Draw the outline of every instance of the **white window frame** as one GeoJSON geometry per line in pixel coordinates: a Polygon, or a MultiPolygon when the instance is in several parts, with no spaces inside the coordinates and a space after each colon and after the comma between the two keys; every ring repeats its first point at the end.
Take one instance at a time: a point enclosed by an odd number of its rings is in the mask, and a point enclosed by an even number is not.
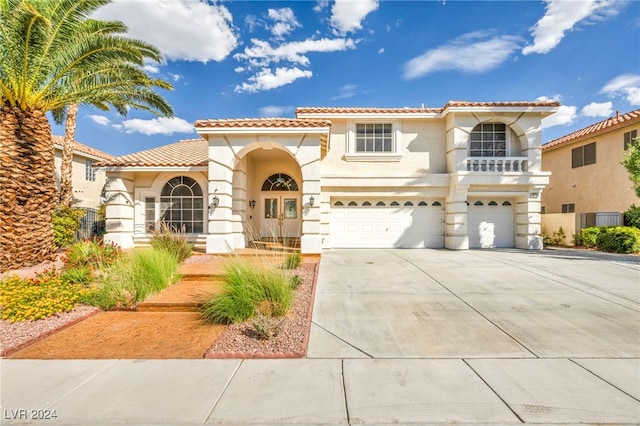
{"type": "Polygon", "coordinates": [[[358,120],[349,120],[347,123],[345,158],[348,161],[399,161],[402,156],[402,141],[401,120],[370,119],[358,120]],[[390,124],[392,127],[392,152],[357,152],[357,141],[356,124],[390,124]]]}
{"type": "Polygon", "coordinates": [[[511,156],[511,134],[512,132],[510,126],[503,122],[497,121],[492,121],[488,122],[479,123],[474,126],[469,133],[468,146],[468,156],[471,158],[506,158],[511,156]],[[489,156],[491,157],[473,156],[471,154],[472,149],[471,146],[472,141],[471,138],[471,134],[473,133],[473,129],[479,125],[483,125],[484,124],[503,124],[505,127],[505,156],[501,157],[489,156]]]}
{"type": "Polygon", "coordinates": [[[94,161],[89,159],[85,159],[85,181],[94,182],[96,181],[96,171],[94,167],[93,168],[94,161]]]}

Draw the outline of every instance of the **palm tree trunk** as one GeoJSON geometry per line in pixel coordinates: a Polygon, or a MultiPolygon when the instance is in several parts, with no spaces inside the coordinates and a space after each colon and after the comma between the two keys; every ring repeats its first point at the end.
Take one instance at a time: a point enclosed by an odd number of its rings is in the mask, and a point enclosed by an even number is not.
{"type": "Polygon", "coordinates": [[[20,108],[4,105],[0,111],[0,271],[31,266],[47,260],[52,260],[55,252],[52,216],[57,194],[54,181],[54,152],[49,123],[45,114],[40,111],[22,111],[20,108]]]}
{"type": "Polygon", "coordinates": [[[60,193],[60,205],[64,207],[71,207],[73,202],[72,173],[72,161],[73,157],[74,143],[77,121],[78,104],[72,104],[67,107],[66,117],[65,134],[63,144],[61,170],[60,193]]]}

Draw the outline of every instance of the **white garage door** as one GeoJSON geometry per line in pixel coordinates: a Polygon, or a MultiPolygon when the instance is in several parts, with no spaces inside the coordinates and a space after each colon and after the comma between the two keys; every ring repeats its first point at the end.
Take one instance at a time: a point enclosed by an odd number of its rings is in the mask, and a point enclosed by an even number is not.
{"type": "Polygon", "coordinates": [[[330,231],[333,248],[444,248],[444,200],[422,200],[408,199],[387,200],[369,199],[365,200],[343,199],[337,200],[333,199],[331,203],[330,231]]]}
{"type": "Polygon", "coordinates": [[[501,200],[484,200],[469,200],[468,213],[468,224],[469,244],[470,248],[506,248],[515,246],[515,237],[514,209],[511,201],[501,200]]]}

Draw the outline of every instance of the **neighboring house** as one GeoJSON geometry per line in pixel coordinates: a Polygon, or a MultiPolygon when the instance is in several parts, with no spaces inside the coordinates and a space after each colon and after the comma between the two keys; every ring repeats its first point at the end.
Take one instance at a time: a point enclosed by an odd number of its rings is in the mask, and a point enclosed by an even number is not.
{"type": "Polygon", "coordinates": [[[302,253],[318,253],[329,248],[437,248],[516,247],[526,249],[542,249],[540,218],[540,194],[550,177],[541,167],[541,119],[557,111],[558,102],[473,102],[451,101],[441,108],[298,108],[294,119],[260,119],[200,120],[194,126],[202,139],[187,140],[103,162],[99,165],[107,174],[107,240],[129,248],[142,241],[162,222],[187,231],[211,253],[223,253],[250,246],[256,239],[299,239],[302,253]]]}
{"type": "MultiPolygon", "coordinates": [[[[101,161],[110,161],[116,157],[75,141],[74,145],[72,164],[72,173],[73,203],[74,207],[97,209],[101,200],[101,196],[106,180],[106,175],[104,171],[96,169],[94,165],[101,161]]],[[[63,136],[53,135],[55,162],[55,181],[59,190],[61,172],[63,136]]]]}
{"type": "Polygon", "coordinates": [[[640,135],[640,109],[623,114],[619,114],[542,145],[542,169],[551,173],[549,185],[542,194],[543,219],[545,231],[551,233],[561,226],[569,237],[584,227],[605,224],[615,224],[620,222],[621,214],[633,204],[639,205],[640,201],[635,193],[627,171],[621,164],[627,149],[632,140],[640,135]],[[556,216],[560,213],[574,213],[575,220],[570,216],[556,216]]]}

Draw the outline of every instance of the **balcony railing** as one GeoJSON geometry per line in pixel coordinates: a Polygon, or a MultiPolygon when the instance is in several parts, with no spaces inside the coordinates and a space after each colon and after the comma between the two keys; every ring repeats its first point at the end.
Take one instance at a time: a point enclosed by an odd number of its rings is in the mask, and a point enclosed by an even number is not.
{"type": "Polygon", "coordinates": [[[527,157],[470,157],[466,159],[466,170],[472,172],[527,172],[527,157]]]}

